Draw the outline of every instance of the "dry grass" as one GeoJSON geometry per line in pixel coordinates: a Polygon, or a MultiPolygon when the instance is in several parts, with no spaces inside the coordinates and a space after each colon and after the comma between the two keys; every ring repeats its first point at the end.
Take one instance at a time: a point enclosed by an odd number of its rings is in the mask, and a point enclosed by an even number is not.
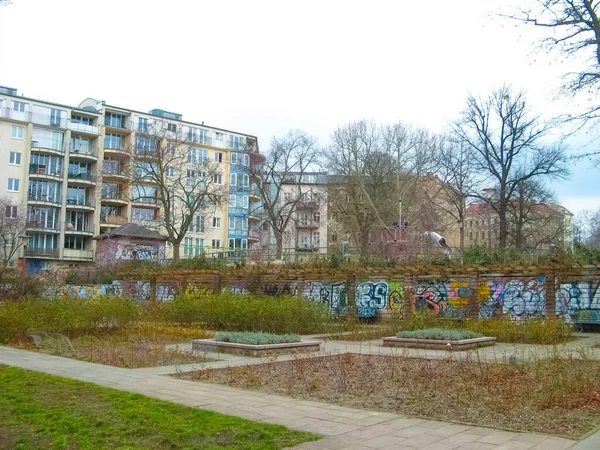
{"type": "Polygon", "coordinates": [[[489,364],[477,361],[457,361],[450,356],[445,360],[425,360],[394,357],[345,354],[315,358],[299,358],[286,362],[199,371],[178,375],[183,378],[197,381],[226,384],[232,386],[368,409],[389,411],[434,419],[462,422],[480,425],[577,437],[600,424],[600,364],[583,357],[576,359],[551,358],[521,365],[489,364]]]}
{"type": "MultiPolygon", "coordinates": [[[[41,340],[36,343],[29,339],[12,342],[13,347],[42,351],[54,355],[68,357],[96,363],[126,368],[137,368],[187,364],[205,362],[209,360],[205,355],[197,354],[168,345],[173,343],[180,342],[181,338],[172,334],[161,335],[156,333],[144,332],[120,332],[95,336],[85,335],[69,339],[62,335],[40,334],[41,340]]],[[[192,336],[199,336],[198,332],[192,336]]],[[[199,334],[203,337],[207,336],[199,334]]]]}

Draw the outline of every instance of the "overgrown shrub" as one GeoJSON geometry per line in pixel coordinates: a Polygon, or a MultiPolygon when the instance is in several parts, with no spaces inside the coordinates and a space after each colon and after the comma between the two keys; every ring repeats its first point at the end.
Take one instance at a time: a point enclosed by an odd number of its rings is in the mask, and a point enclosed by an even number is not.
{"type": "Polygon", "coordinates": [[[453,330],[437,328],[427,328],[429,329],[406,331],[401,331],[397,333],[397,337],[402,338],[426,339],[433,340],[451,340],[453,341],[483,337],[483,335],[469,330],[453,330]]]}
{"type": "Polygon", "coordinates": [[[63,297],[55,299],[29,298],[24,298],[18,301],[8,302],[0,306],[0,342],[6,342],[16,339],[20,339],[36,332],[56,333],[72,336],[87,333],[91,334],[109,329],[124,328],[132,326],[140,318],[140,305],[133,300],[103,296],[90,300],[68,297],[63,297]]]}
{"type": "Polygon", "coordinates": [[[183,325],[189,325],[193,323],[199,323],[210,329],[232,331],[260,331],[279,334],[290,333],[309,333],[325,331],[330,320],[329,312],[325,304],[308,302],[304,299],[287,296],[277,297],[263,297],[226,293],[218,295],[212,294],[197,296],[190,293],[186,293],[177,297],[172,301],[162,305],[163,317],[166,321],[183,325]]]}
{"type": "Polygon", "coordinates": [[[217,341],[256,345],[276,344],[285,343],[293,343],[302,341],[300,335],[296,334],[287,334],[281,335],[259,332],[217,332],[215,335],[215,340],[217,341]]]}

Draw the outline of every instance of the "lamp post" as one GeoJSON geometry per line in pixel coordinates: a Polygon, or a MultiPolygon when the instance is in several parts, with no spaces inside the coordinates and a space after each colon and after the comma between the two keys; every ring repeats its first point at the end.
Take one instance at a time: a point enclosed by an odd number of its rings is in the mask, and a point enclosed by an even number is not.
{"type": "Polygon", "coordinates": [[[491,228],[492,230],[491,223],[491,200],[495,192],[495,189],[491,188],[487,188],[483,190],[485,194],[488,202],[488,248],[491,249],[492,247],[491,228]]]}

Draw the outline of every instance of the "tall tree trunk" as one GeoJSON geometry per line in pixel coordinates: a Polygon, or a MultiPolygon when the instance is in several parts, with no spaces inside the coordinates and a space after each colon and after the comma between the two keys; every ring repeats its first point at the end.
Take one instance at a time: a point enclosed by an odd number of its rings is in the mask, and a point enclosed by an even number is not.
{"type": "Polygon", "coordinates": [[[276,252],[275,259],[280,260],[282,259],[283,247],[283,233],[280,231],[276,231],[274,228],[274,232],[276,243],[276,252]]]}
{"type": "Polygon", "coordinates": [[[498,209],[499,223],[499,248],[504,249],[506,248],[508,232],[507,223],[507,206],[505,202],[501,201],[498,209]]]}
{"type": "Polygon", "coordinates": [[[180,242],[174,242],[172,243],[173,253],[173,260],[176,261],[180,259],[180,242]]]}
{"type": "Polygon", "coordinates": [[[463,263],[464,242],[465,231],[464,228],[464,219],[461,219],[460,224],[460,233],[459,240],[460,238],[459,248],[460,262],[463,263]]]}

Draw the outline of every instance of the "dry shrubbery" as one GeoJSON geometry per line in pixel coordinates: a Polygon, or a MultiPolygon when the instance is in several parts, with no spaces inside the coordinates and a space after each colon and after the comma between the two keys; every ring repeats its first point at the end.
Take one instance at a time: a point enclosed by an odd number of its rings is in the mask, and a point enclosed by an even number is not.
{"type": "Polygon", "coordinates": [[[345,354],[316,358],[299,358],[286,362],[200,371],[179,375],[186,379],[225,384],[232,386],[357,407],[480,425],[557,434],[576,437],[600,424],[600,364],[585,357],[563,359],[554,357],[511,365],[476,361],[459,361],[450,356],[444,360],[409,359],[401,356],[394,357],[345,354]]]}

